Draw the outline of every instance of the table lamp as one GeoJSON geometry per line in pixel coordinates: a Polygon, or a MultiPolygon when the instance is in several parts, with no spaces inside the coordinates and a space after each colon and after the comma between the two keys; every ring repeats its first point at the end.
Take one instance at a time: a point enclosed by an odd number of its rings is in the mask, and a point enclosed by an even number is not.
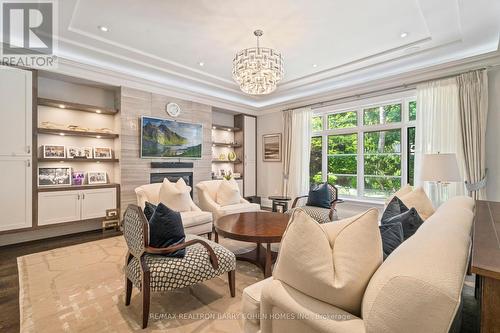
{"type": "Polygon", "coordinates": [[[452,153],[438,153],[436,154],[424,154],[422,162],[421,179],[424,181],[436,182],[437,186],[437,205],[441,204],[442,194],[443,187],[447,186],[451,182],[461,182],[461,180],[456,154],[452,153]]]}

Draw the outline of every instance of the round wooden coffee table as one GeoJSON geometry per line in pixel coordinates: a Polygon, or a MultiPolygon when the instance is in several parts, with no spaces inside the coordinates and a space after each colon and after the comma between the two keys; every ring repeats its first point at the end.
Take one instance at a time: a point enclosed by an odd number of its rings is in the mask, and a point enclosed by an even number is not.
{"type": "Polygon", "coordinates": [[[266,278],[271,276],[271,265],[276,259],[278,253],[271,250],[271,243],[279,243],[288,224],[289,216],[285,214],[272,212],[251,212],[232,214],[221,217],[214,223],[215,231],[224,237],[240,241],[256,243],[256,249],[242,254],[236,254],[236,259],[247,261],[253,263],[261,268],[266,278]],[[266,247],[260,245],[266,243],[266,247]]]}

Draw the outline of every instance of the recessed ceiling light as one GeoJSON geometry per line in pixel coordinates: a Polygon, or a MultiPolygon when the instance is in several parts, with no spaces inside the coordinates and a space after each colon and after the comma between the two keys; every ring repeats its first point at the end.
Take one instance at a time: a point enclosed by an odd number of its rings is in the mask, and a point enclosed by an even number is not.
{"type": "Polygon", "coordinates": [[[319,65],[316,64],[313,64],[312,67],[315,68],[319,65]]]}
{"type": "Polygon", "coordinates": [[[404,38],[408,36],[408,33],[406,32],[402,32],[400,35],[401,38],[404,38]]]}
{"type": "Polygon", "coordinates": [[[204,62],[199,62],[199,64],[198,62],[199,66],[203,67],[204,66],[204,62]]]}
{"type": "Polygon", "coordinates": [[[100,30],[103,32],[108,32],[109,30],[109,28],[105,26],[99,25],[98,28],[100,30]]]}

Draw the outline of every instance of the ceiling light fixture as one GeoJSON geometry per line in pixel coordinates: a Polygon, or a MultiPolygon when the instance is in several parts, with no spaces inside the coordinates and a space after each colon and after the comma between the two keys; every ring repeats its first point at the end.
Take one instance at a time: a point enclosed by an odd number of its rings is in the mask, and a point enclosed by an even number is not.
{"type": "Polygon", "coordinates": [[[61,104],[60,103],[59,108],[64,109],[65,107],[65,105],[61,104]]]}
{"type": "Polygon", "coordinates": [[[233,60],[233,65],[232,74],[233,78],[239,85],[241,90],[247,94],[256,95],[262,95],[271,93],[276,89],[284,74],[284,70],[283,59],[281,53],[273,49],[262,47],[259,44],[259,39],[263,34],[263,30],[257,30],[253,32],[257,39],[257,47],[244,49],[238,52],[233,60]]]}
{"type": "Polygon", "coordinates": [[[313,64],[312,67],[315,68],[319,65],[316,64],[313,64]]]}
{"type": "Polygon", "coordinates": [[[100,30],[103,32],[108,32],[109,30],[109,28],[105,26],[99,25],[98,28],[100,30]]]}
{"type": "Polygon", "coordinates": [[[100,110],[98,108],[95,112],[99,114],[103,111],[100,110]]]}
{"type": "Polygon", "coordinates": [[[204,66],[204,62],[199,62],[199,64],[198,62],[199,66],[203,67],[204,66]]]}
{"type": "Polygon", "coordinates": [[[402,32],[400,35],[401,38],[404,38],[408,36],[408,33],[406,32],[402,32]]]}

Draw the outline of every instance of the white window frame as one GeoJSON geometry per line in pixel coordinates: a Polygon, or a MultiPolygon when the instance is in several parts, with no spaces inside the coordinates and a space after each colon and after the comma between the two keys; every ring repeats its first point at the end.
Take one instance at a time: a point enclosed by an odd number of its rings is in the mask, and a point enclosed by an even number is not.
{"type": "Polygon", "coordinates": [[[409,90],[404,92],[364,99],[317,109],[314,110],[314,116],[322,116],[323,131],[313,131],[311,137],[322,136],[322,181],[326,181],[328,173],[328,136],[333,135],[352,134],[356,133],[358,138],[357,157],[357,196],[352,196],[340,195],[341,199],[380,202],[386,200],[383,198],[368,197],[364,195],[364,133],[399,129],[401,132],[401,186],[407,185],[408,173],[407,163],[408,151],[408,127],[416,127],[416,121],[409,121],[409,103],[416,100],[416,96],[415,90],[409,90]],[[364,108],[378,107],[392,104],[402,104],[401,122],[375,125],[363,125],[364,108]],[[349,128],[331,129],[327,128],[329,114],[344,113],[344,112],[357,111],[357,126],[349,128]]]}

